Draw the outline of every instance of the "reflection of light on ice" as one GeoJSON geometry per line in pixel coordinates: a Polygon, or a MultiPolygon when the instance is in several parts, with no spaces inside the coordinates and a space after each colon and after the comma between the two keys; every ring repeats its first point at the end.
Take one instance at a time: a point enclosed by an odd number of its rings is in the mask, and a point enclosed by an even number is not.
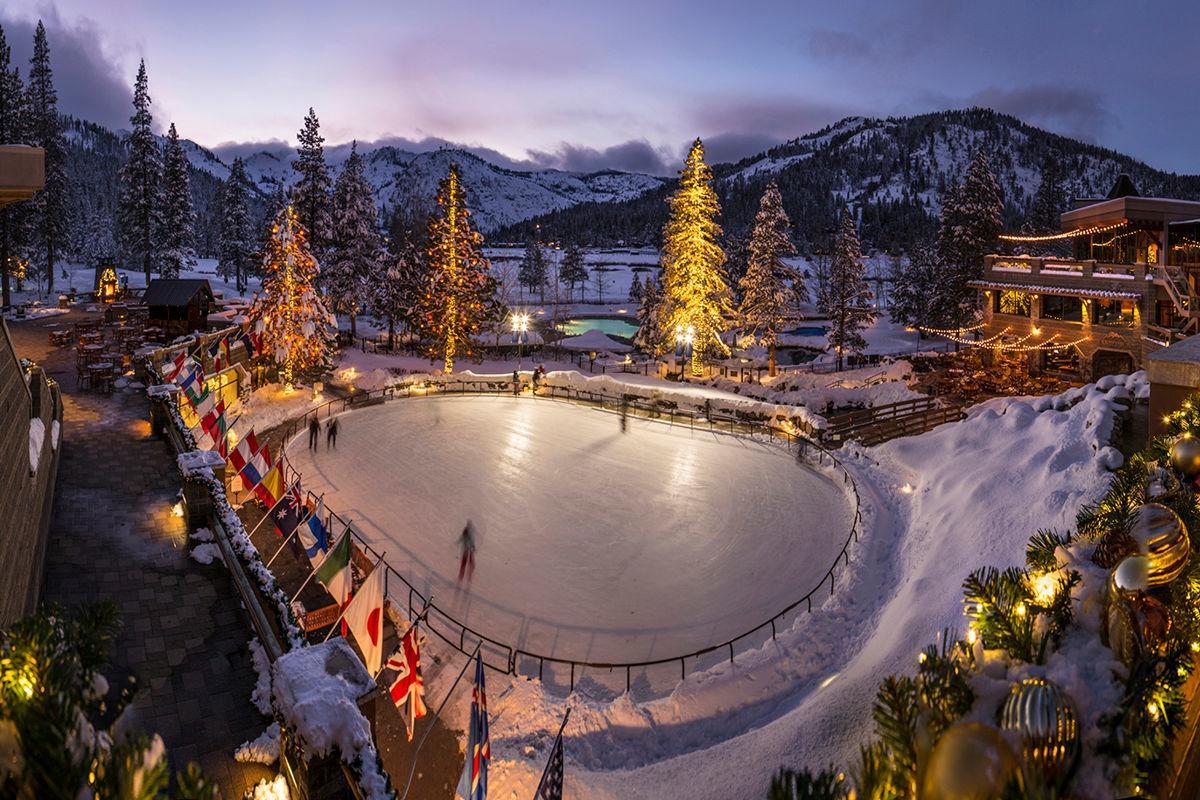
{"type": "Polygon", "coordinates": [[[823,689],[828,687],[837,677],[839,677],[840,673],[834,673],[826,678],[819,684],[819,688],[823,689]]]}
{"type": "Polygon", "coordinates": [[[533,444],[533,433],[530,407],[526,405],[517,416],[508,432],[506,439],[506,445],[500,461],[500,469],[507,473],[506,477],[517,479],[523,479],[528,468],[527,464],[533,444]]]}
{"type": "Polygon", "coordinates": [[[672,495],[688,494],[690,489],[696,484],[697,463],[696,458],[696,449],[678,449],[675,454],[671,467],[671,479],[670,484],[672,495]]]}

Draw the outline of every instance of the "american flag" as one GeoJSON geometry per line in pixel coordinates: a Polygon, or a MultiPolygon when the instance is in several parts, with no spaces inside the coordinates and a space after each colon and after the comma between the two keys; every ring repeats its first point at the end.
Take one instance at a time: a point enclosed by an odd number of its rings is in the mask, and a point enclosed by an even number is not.
{"type": "Polygon", "coordinates": [[[490,746],[486,696],[484,681],[484,670],[481,653],[476,652],[476,670],[468,735],[467,757],[457,790],[456,797],[462,800],[486,800],[488,767],[490,760],[490,746]]]}
{"type": "Polygon", "coordinates": [[[542,777],[535,794],[534,800],[562,800],[563,792],[564,752],[563,745],[563,731],[569,713],[568,709],[555,741],[542,777]]]}
{"type": "Polygon", "coordinates": [[[410,627],[393,655],[388,658],[384,666],[384,683],[389,686],[389,693],[393,702],[404,718],[409,743],[413,738],[415,721],[428,713],[423,699],[424,691],[424,683],[421,671],[419,646],[416,636],[417,625],[410,627]]]}

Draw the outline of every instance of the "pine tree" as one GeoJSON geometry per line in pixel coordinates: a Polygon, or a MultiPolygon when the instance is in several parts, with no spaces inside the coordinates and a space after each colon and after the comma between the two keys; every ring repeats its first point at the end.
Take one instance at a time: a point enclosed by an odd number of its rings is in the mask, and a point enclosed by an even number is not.
{"type": "Polygon", "coordinates": [[[130,119],[133,127],[125,140],[127,159],[121,171],[118,216],[122,243],[128,255],[140,261],[147,285],[158,257],[156,235],[160,227],[161,213],[161,185],[162,175],[161,154],[152,130],[151,99],[148,93],[148,81],[144,60],[141,60],[136,78],[133,99],[134,113],[130,119]]]}
{"type": "Polygon", "coordinates": [[[838,370],[843,369],[845,354],[861,353],[867,345],[861,331],[871,325],[876,315],[871,305],[872,295],[866,280],[860,245],[854,222],[848,210],[844,209],[834,241],[827,294],[819,311],[831,321],[828,342],[837,354],[838,370]]]}
{"type": "Polygon", "coordinates": [[[536,240],[531,239],[527,245],[518,273],[518,283],[531,294],[535,289],[539,291],[540,300],[544,303],[544,291],[547,278],[547,264],[544,250],[536,240]]]}
{"type": "MultiPolygon", "coordinates": [[[[0,27],[0,142],[17,144],[26,143],[29,139],[28,108],[19,69],[11,66],[11,49],[4,37],[3,29],[0,27]]],[[[23,255],[28,244],[29,226],[29,208],[27,204],[17,203],[0,207],[0,291],[0,306],[7,307],[11,304],[11,292],[10,281],[15,261],[23,255]]]]}
{"type": "Polygon", "coordinates": [[[356,336],[356,315],[366,299],[368,281],[378,272],[383,261],[383,241],[377,230],[378,214],[372,192],[372,188],[365,175],[363,161],[354,142],[350,156],[336,182],[334,193],[334,211],[331,246],[321,284],[334,312],[349,315],[351,336],[356,336]]]}
{"type": "Polygon", "coordinates": [[[651,275],[647,275],[641,293],[641,300],[638,312],[639,328],[634,338],[634,344],[645,353],[656,356],[666,353],[669,341],[662,335],[663,327],[660,321],[662,310],[662,292],[658,281],[651,275]]]}
{"type": "Polygon", "coordinates": [[[704,161],[704,147],[698,138],[688,154],[677,191],[669,200],[669,217],[663,231],[662,274],[663,308],[659,316],[660,336],[668,340],[680,330],[691,332],[693,352],[691,371],[693,376],[701,376],[703,359],[728,356],[730,350],[720,337],[727,327],[726,317],[733,313],[731,295],[722,267],[726,257],[718,243],[722,231],[715,218],[720,214],[718,199],[712,187],[712,173],[704,161]]]}
{"type": "Polygon", "coordinates": [[[29,101],[31,143],[45,150],[45,186],[32,199],[33,224],[35,235],[47,278],[47,293],[53,293],[56,262],[65,247],[70,227],[70,210],[67,200],[66,143],[61,121],[57,108],[57,98],[49,56],[49,47],[44,25],[39,19],[35,32],[34,49],[30,63],[28,97],[29,101]]]}
{"type": "Polygon", "coordinates": [[[419,304],[419,322],[423,334],[431,343],[430,356],[442,359],[445,373],[452,373],[456,358],[472,356],[475,351],[474,337],[488,324],[499,317],[495,296],[495,282],[489,273],[490,265],[481,252],[482,236],[472,229],[466,196],[457,165],[452,165],[447,177],[440,182],[437,197],[437,208],[428,225],[427,248],[428,271],[427,282],[419,304]]]}
{"type": "Polygon", "coordinates": [[[643,284],[639,279],[637,273],[633,273],[627,300],[631,303],[640,304],[643,293],[643,284]]]}
{"type": "Polygon", "coordinates": [[[82,245],[79,249],[79,255],[84,264],[95,266],[103,263],[114,264],[119,255],[120,249],[114,231],[113,219],[105,212],[100,210],[94,210],[87,216],[83,229],[82,245]]]}
{"type": "Polygon", "coordinates": [[[1067,202],[1061,154],[1057,149],[1051,148],[1042,162],[1040,183],[1034,196],[1026,223],[1026,228],[1030,233],[1039,234],[1055,233],[1059,231],[1061,214],[1065,209],[1067,202]]]}
{"type": "Polygon", "coordinates": [[[195,214],[193,209],[187,158],[183,151],[174,123],[169,128],[165,150],[162,189],[162,204],[161,225],[158,237],[160,252],[160,275],[164,278],[178,278],[181,272],[193,266],[196,262],[195,247],[195,214]]]}
{"type": "Polygon", "coordinates": [[[560,271],[560,280],[565,282],[573,289],[576,284],[582,285],[586,282],[587,278],[583,252],[578,245],[572,244],[565,250],[560,271]]]}
{"type": "Polygon", "coordinates": [[[939,261],[937,250],[933,242],[927,240],[916,243],[909,252],[907,259],[897,259],[892,268],[892,298],[890,317],[892,321],[907,326],[923,327],[931,325],[934,314],[933,304],[936,299],[936,286],[943,269],[939,261]]]}
{"type": "Polygon", "coordinates": [[[249,185],[242,158],[235,158],[230,167],[230,174],[222,186],[220,196],[220,224],[218,270],[226,281],[233,274],[239,294],[246,291],[251,260],[255,249],[254,236],[249,207],[249,185]]]}
{"type": "Polygon", "coordinates": [[[749,243],[747,269],[740,283],[741,301],[738,311],[739,323],[769,348],[769,375],[776,375],[776,346],[784,325],[798,316],[800,300],[807,298],[807,291],[800,273],[784,263],[783,257],[797,254],[790,235],[791,224],[784,209],[777,185],[772,181],[763,194],[749,243]]]}
{"type": "Polygon", "coordinates": [[[394,350],[396,325],[402,322],[412,329],[416,320],[415,312],[421,298],[427,276],[424,257],[413,230],[406,226],[394,226],[390,251],[376,266],[377,272],[370,284],[370,303],[373,313],[387,322],[389,350],[394,350]]]}
{"type": "Polygon", "coordinates": [[[263,261],[264,274],[261,293],[257,295],[250,311],[250,316],[263,339],[263,351],[272,356],[279,368],[279,381],[290,389],[294,380],[330,368],[333,349],[335,320],[328,312],[314,286],[319,274],[319,267],[308,246],[306,233],[294,209],[289,206],[275,218],[263,261]]]}
{"type": "Polygon", "coordinates": [[[1003,203],[1000,189],[985,151],[981,147],[976,153],[961,184],[949,191],[944,199],[938,241],[938,254],[944,269],[941,279],[936,283],[935,322],[941,328],[964,327],[974,321],[978,312],[979,292],[968,283],[980,279],[983,273],[983,257],[995,247],[1002,228],[1003,203]]]}
{"type": "Polygon", "coordinates": [[[299,176],[290,193],[290,202],[295,209],[301,223],[309,233],[309,241],[314,253],[322,257],[330,244],[332,235],[331,184],[324,156],[323,145],[324,139],[320,133],[319,121],[311,106],[298,135],[298,158],[291,164],[299,176]]]}

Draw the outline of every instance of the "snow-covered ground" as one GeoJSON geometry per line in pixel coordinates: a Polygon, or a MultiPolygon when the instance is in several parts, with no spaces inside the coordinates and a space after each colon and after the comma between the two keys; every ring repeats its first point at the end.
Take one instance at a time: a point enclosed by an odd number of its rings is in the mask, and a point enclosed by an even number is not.
{"type": "Polygon", "coordinates": [[[843,483],[799,463],[780,446],[633,418],[622,436],[617,415],[541,397],[429,397],[399,401],[342,415],[337,450],[308,451],[303,434],[290,444],[290,460],[304,477],[304,485],[354,524],[394,568],[466,625],[496,639],[539,654],[586,661],[617,662],[668,658],[719,643],[764,622],[821,582],[849,533],[852,511],[843,483]],[[472,582],[456,587],[459,556],[456,539],[469,519],[478,531],[477,565],[472,582]]]}

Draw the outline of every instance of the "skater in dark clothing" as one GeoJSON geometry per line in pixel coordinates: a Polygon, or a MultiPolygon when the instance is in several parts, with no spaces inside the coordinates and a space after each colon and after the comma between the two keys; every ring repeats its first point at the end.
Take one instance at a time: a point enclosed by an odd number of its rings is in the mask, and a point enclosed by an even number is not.
{"type": "Polygon", "coordinates": [[[532,380],[532,390],[535,395],[539,387],[540,377],[540,373],[539,369],[535,369],[532,373],[531,382],[532,380]]]}
{"type": "Polygon", "coordinates": [[[465,577],[468,584],[472,580],[475,564],[475,532],[472,522],[468,520],[460,536],[459,541],[461,552],[460,567],[458,575],[458,584],[462,583],[465,577]]]}
{"type": "Polygon", "coordinates": [[[514,397],[520,394],[520,379],[518,370],[514,369],[512,376],[513,390],[514,397]]]}
{"type": "Polygon", "coordinates": [[[627,432],[628,404],[628,399],[623,396],[622,399],[620,411],[620,429],[623,434],[627,432]]]}
{"type": "Polygon", "coordinates": [[[327,449],[332,448],[336,448],[336,443],[339,426],[336,416],[330,419],[327,425],[327,449]]]}
{"type": "Polygon", "coordinates": [[[315,450],[317,447],[319,438],[320,426],[315,416],[309,423],[309,446],[310,450],[315,450]]]}

